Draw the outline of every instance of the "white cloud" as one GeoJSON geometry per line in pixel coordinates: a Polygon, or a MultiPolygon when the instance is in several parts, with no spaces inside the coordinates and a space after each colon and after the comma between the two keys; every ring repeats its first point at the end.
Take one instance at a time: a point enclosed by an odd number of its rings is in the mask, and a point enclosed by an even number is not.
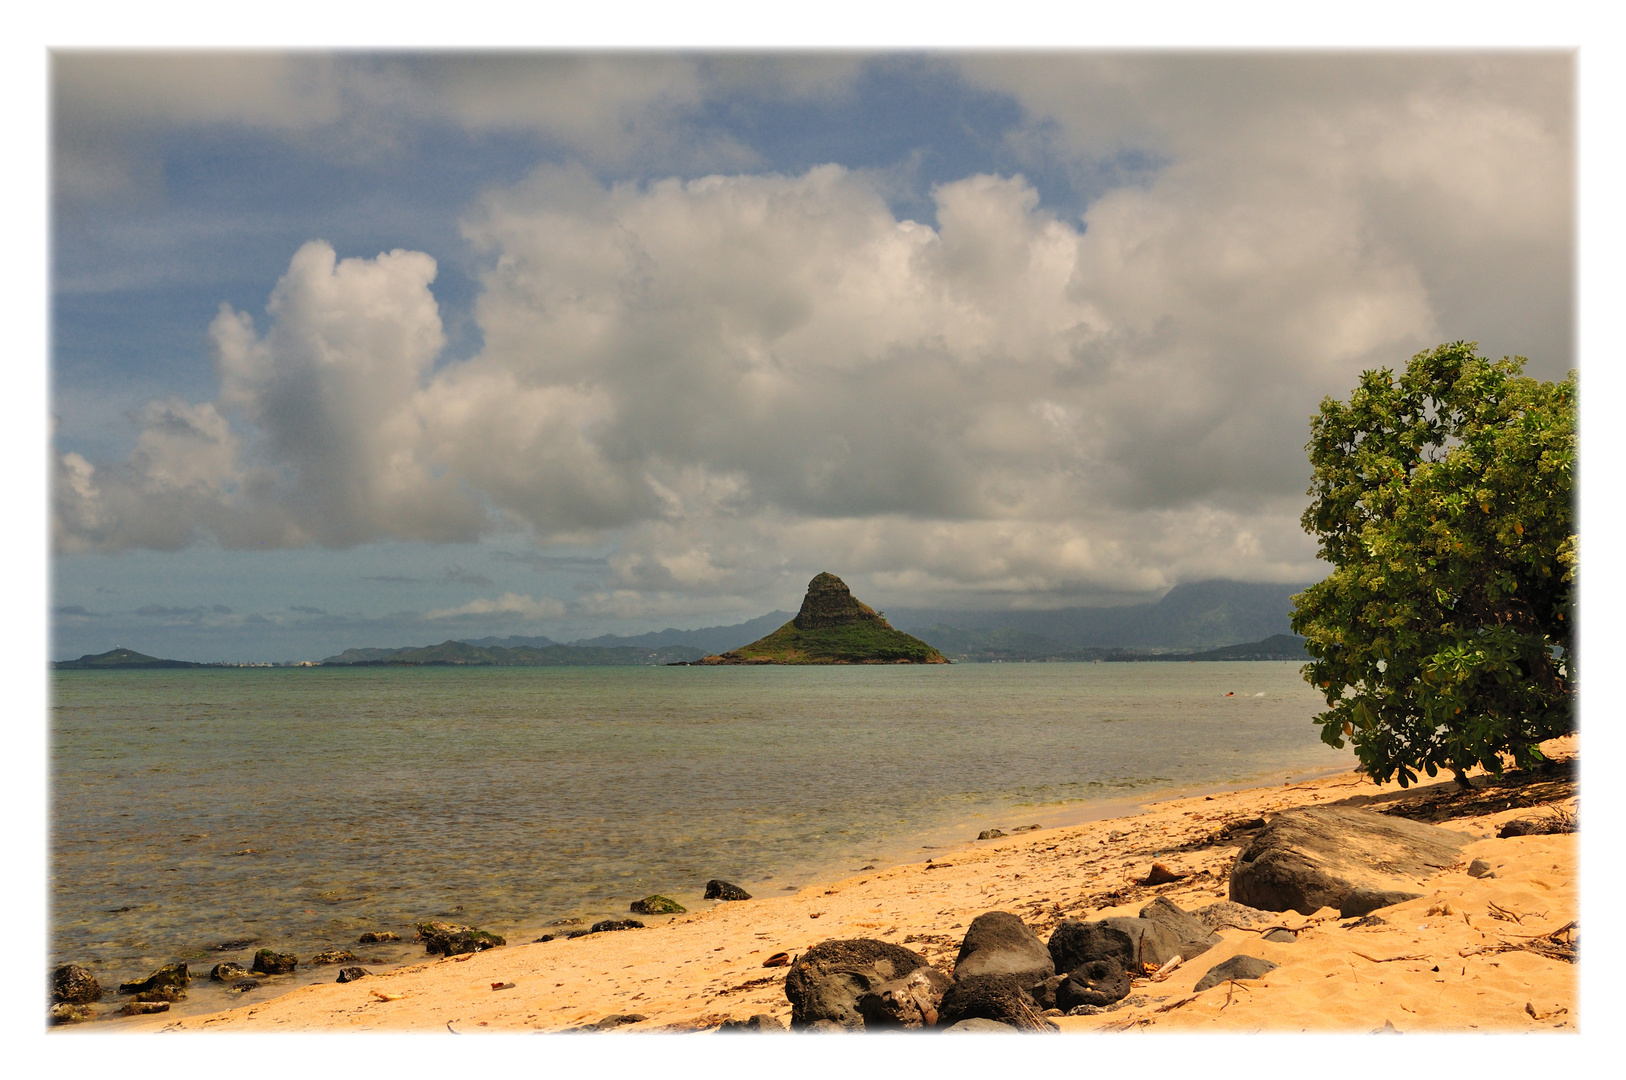
{"type": "Polygon", "coordinates": [[[557,618],[567,613],[567,606],[564,602],[548,597],[537,598],[510,592],[493,599],[485,598],[477,599],[456,607],[432,610],[424,614],[427,619],[449,619],[497,614],[514,615],[533,620],[557,618]]]}

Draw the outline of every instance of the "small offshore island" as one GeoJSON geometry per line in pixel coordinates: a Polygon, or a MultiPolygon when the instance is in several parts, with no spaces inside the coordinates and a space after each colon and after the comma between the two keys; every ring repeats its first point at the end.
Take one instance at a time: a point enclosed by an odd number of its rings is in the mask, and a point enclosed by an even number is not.
{"type": "Polygon", "coordinates": [[[770,634],[741,648],[693,661],[688,666],[768,664],[947,664],[950,660],[926,642],[893,628],[880,613],[854,598],[845,583],[834,575],[823,571],[811,579],[798,616],[770,634]]]}

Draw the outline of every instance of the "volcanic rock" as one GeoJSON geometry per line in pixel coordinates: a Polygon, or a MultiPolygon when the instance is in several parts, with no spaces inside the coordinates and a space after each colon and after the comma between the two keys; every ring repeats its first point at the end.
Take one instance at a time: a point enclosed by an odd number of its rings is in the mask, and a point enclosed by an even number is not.
{"type": "Polygon", "coordinates": [[[687,912],[686,908],[671,898],[658,894],[654,894],[633,902],[630,906],[630,910],[635,913],[649,915],[672,914],[687,912]]]}
{"type": "Polygon", "coordinates": [[[103,997],[103,990],[90,971],[82,966],[70,963],[58,967],[52,974],[50,985],[50,997],[52,1002],[74,1005],[83,1005],[98,1001],[103,997]]]}
{"type": "Polygon", "coordinates": [[[857,1005],[866,1029],[916,1029],[933,1027],[937,1024],[939,1006],[945,993],[953,984],[953,980],[932,966],[922,966],[909,972],[900,978],[880,984],[858,998],[857,1005]]]}
{"type": "Polygon", "coordinates": [[[966,930],[954,967],[955,980],[982,974],[1005,974],[1015,976],[1025,988],[1055,975],[1056,969],[1049,950],[1018,916],[1004,911],[990,911],[977,916],[966,930]]]}
{"type": "Polygon", "coordinates": [[[184,962],[164,966],[153,973],[145,980],[121,984],[118,991],[122,994],[136,994],[169,986],[185,987],[189,981],[188,965],[184,962]]]}
{"type": "Polygon", "coordinates": [[[973,975],[957,981],[944,995],[938,1011],[939,1026],[949,1027],[969,1019],[993,1020],[1020,1030],[1047,1031],[1054,1026],[1042,1017],[1034,1000],[1012,975],[973,975]]]}
{"type": "Polygon", "coordinates": [[[1279,966],[1270,961],[1244,955],[1237,955],[1212,967],[1194,987],[1194,992],[1201,992],[1230,980],[1249,980],[1259,978],[1279,966]]]}
{"type": "Polygon", "coordinates": [[[816,1021],[827,1020],[846,1028],[862,1028],[865,1021],[857,1003],[861,997],[928,965],[922,956],[899,945],[872,939],[833,939],[821,942],[804,952],[789,969],[785,981],[785,993],[792,1006],[791,1029],[806,1029],[816,1021]]]}
{"type": "Polygon", "coordinates": [[[1221,937],[1192,914],[1187,912],[1166,897],[1159,897],[1138,912],[1140,918],[1159,924],[1177,939],[1179,956],[1188,961],[1222,941],[1221,937]]]}
{"type": "Polygon", "coordinates": [[[717,879],[712,879],[707,882],[703,898],[708,900],[739,901],[752,899],[751,894],[736,885],[717,879]]]}
{"type": "Polygon", "coordinates": [[[279,954],[270,949],[257,950],[251,965],[251,971],[266,974],[285,974],[293,972],[297,966],[298,960],[294,954],[279,954]]]}

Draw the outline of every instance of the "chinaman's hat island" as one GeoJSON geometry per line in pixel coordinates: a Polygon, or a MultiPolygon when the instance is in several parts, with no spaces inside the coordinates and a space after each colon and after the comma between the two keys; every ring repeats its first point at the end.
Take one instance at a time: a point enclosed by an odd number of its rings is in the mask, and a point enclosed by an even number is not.
{"type": "Polygon", "coordinates": [[[948,658],[927,643],[893,628],[880,613],[853,597],[847,585],[835,575],[823,571],[811,580],[798,615],[769,635],[743,647],[696,661],[696,665],[799,664],[947,664],[948,658]]]}

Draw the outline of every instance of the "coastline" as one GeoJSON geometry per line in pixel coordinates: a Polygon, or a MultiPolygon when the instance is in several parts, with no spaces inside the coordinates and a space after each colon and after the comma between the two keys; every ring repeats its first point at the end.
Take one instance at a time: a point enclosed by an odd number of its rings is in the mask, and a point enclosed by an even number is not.
{"type": "MultiPolygon", "coordinates": [[[[1131,915],[1160,895],[1190,911],[1226,898],[1226,877],[1241,843],[1213,838],[1230,822],[1301,806],[1425,804],[1449,793],[1450,780],[1401,790],[1345,771],[1285,785],[1166,797],[1129,813],[941,848],[922,861],[865,871],[782,895],[717,905],[638,930],[523,944],[452,958],[430,958],[347,984],[315,983],[238,1009],[178,1018],[157,1015],[92,1026],[105,1031],[513,1032],[566,1031],[621,1013],[643,1016],[622,1031],[704,1031],[763,1012],[788,1022],[783,967],[763,967],[763,960],[779,952],[798,953],[826,939],[868,937],[906,946],[943,968],[952,965],[964,927],[985,910],[1018,913],[1043,939],[1063,919],[1131,915]],[[1159,887],[1139,884],[1155,860],[1187,876],[1159,887]]],[[[1462,865],[1428,879],[1424,897],[1381,910],[1386,925],[1347,929],[1328,908],[1309,916],[1286,912],[1275,923],[1299,931],[1293,943],[1265,942],[1252,930],[1224,929],[1220,944],[1160,982],[1138,980],[1131,997],[1142,1002],[1098,1015],[1054,1018],[1062,1032],[1115,1030],[1280,1031],[1522,1031],[1578,1029],[1577,967],[1523,950],[1497,951],[1500,944],[1552,931],[1577,918],[1578,835],[1495,837],[1503,821],[1542,812],[1503,799],[1576,809],[1574,779],[1525,789],[1481,787],[1472,812],[1437,823],[1469,835],[1462,865]],[[1241,991],[1193,994],[1193,985],[1214,964],[1245,951],[1281,966],[1241,991]],[[1463,871],[1474,857],[1496,864],[1496,877],[1476,880],[1463,871]]],[[[1578,736],[1545,744],[1558,761],[1577,759],[1578,736]]]]}

